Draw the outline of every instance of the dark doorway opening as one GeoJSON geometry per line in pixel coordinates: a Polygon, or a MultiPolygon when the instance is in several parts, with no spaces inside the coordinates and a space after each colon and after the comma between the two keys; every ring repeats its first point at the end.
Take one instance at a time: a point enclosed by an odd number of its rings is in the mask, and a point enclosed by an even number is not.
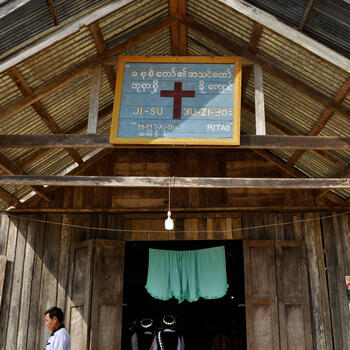
{"type": "Polygon", "coordinates": [[[123,301],[123,322],[122,349],[130,349],[130,339],[132,331],[132,326],[135,322],[145,317],[150,317],[156,320],[167,314],[175,315],[181,332],[184,336],[186,349],[195,350],[229,349],[236,350],[246,350],[245,313],[243,254],[242,241],[188,241],[144,242],[126,242],[123,301]],[[227,275],[229,288],[225,296],[219,299],[211,300],[200,299],[192,303],[185,301],[179,304],[174,298],[168,301],[163,301],[155,299],[149,295],[145,288],[148,268],[148,248],[179,250],[201,249],[225,245],[227,275]],[[230,343],[229,347],[220,346],[221,343],[230,343]],[[218,343],[219,347],[211,347],[214,341],[218,343]]]}

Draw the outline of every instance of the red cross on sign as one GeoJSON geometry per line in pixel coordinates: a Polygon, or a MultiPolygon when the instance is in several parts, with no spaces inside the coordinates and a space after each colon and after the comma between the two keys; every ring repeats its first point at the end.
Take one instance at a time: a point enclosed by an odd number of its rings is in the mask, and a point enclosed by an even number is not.
{"type": "Polygon", "coordinates": [[[195,91],[193,90],[182,90],[182,82],[175,82],[174,85],[174,90],[161,90],[160,93],[160,97],[172,97],[174,98],[173,109],[173,119],[181,119],[182,103],[182,98],[185,97],[195,97],[195,91]]]}

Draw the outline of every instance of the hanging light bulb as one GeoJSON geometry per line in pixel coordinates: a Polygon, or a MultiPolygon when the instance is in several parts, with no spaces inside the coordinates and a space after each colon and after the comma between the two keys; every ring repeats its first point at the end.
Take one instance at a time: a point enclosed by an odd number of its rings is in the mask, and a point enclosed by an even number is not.
{"type": "Polygon", "coordinates": [[[167,214],[168,217],[167,218],[165,221],[165,229],[168,230],[173,230],[174,226],[174,222],[172,218],[171,217],[171,211],[168,211],[167,214]]]}
{"type": "MultiPolygon", "coordinates": [[[[171,188],[171,179],[169,176],[169,183],[168,200],[168,206],[167,219],[165,221],[165,229],[168,230],[173,230],[174,228],[174,221],[171,217],[170,203],[171,197],[170,186],[171,188]]],[[[175,177],[174,180],[175,182],[175,177]]]]}

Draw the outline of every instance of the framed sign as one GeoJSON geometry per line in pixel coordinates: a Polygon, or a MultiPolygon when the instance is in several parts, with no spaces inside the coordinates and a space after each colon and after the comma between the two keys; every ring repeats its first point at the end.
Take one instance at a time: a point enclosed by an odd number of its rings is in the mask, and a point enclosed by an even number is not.
{"type": "Polygon", "coordinates": [[[217,145],[238,145],[240,141],[241,64],[241,57],[170,57],[154,56],[150,57],[130,56],[119,56],[117,80],[114,102],[110,142],[118,144],[217,145]]]}

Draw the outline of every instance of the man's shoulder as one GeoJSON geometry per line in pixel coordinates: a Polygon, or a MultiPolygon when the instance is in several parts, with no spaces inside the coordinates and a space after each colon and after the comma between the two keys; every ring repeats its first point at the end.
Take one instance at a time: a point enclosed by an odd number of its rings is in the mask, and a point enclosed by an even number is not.
{"type": "Polygon", "coordinates": [[[56,331],[56,334],[60,337],[68,337],[69,339],[69,334],[66,328],[64,327],[56,331]]]}

